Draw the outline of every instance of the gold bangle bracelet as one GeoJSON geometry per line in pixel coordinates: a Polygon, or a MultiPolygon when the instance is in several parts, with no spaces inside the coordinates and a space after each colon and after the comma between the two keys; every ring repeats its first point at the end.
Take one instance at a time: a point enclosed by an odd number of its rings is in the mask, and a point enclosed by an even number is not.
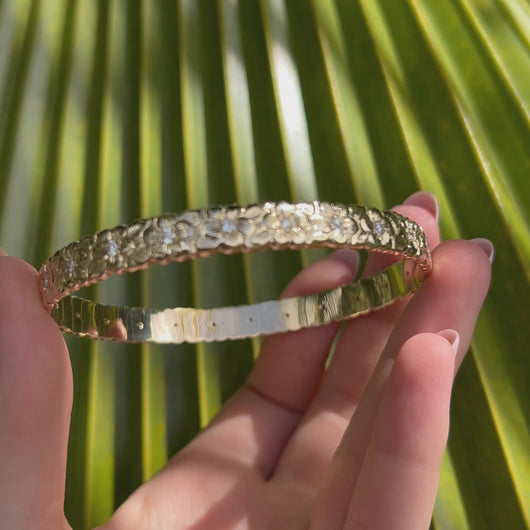
{"type": "Polygon", "coordinates": [[[181,343],[235,339],[295,330],[353,317],[390,304],[398,298],[413,293],[431,270],[431,258],[423,229],[415,222],[395,212],[353,205],[349,206],[315,201],[310,203],[269,202],[246,207],[228,206],[186,211],[180,214],[167,214],[104,230],[76,241],[59,250],[42,265],[40,272],[40,283],[43,302],[62,330],[76,335],[127,342],[181,343]],[[105,305],[69,295],[83,287],[96,283],[113,275],[144,269],[152,265],[205,257],[218,253],[228,254],[265,250],[303,249],[310,247],[346,248],[372,250],[405,258],[375,275],[350,284],[309,295],[241,306],[209,309],[175,308],[161,310],[105,305]]]}

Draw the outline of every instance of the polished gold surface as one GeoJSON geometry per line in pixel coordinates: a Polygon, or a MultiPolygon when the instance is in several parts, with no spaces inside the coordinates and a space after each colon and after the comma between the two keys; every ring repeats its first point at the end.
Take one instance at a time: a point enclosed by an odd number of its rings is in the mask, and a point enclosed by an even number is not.
{"type": "Polygon", "coordinates": [[[414,292],[431,269],[431,259],[423,229],[413,221],[392,211],[384,211],[358,206],[345,206],[315,201],[311,203],[267,203],[246,207],[230,206],[188,211],[181,214],[168,214],[105,230],[84,238],[57,251],[42,267],[40,273],[43,302],[63,330],[77,335],[128,342],[159,342],[172,343],[210,341],[241,338],[294,330],[352,317],[389,304],[398,298],[414,292]],[[176,308],[159,310],[102,305],[69,294],[114,275],[146,268],[152,265],[205,257],[218,253],[228,254],[264,250],[298,249],[317,246],[363,249],[401,256],[405,258],[378,274],[351,284],[311,295],[243,306],[210,309],[176,308]]]}

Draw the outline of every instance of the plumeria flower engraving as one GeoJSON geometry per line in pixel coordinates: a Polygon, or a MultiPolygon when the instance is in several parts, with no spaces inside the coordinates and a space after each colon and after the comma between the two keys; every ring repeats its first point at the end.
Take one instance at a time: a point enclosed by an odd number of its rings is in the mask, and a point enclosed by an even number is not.
{"type": "Polygon", "coordinates": [[[163,258],[170,255],[179,253],[181,250],[181,233],[189,237],[187,228],[182,226],[185,222],[179,221],[176,216],[165,215],[154,219],[151,225],[144,236],[150,249],[151,256],[154,258],[163,258]]]}
{"type": "Polygon", "coordinates": [[[197,240],[199,237],[204,220],[199,211],[195,210],[190,210],[178,216],[175,226],[178,241],[181,251],[192,253],[196,252],[198,247],[197,240]]]}
{"type": "Polygon", "coordinates": [[[75,246],[71,244],[70,245],[62,249],[58,263],[60,281],[58,286],[60,291],[71,288],[76,282],[76,278],[77,268],[75,246]]]}
{"type": "Polygon", "coordinates": [[[272,231],[272,238],[274,242],[281,245],[289,243],[301,244],[305,242],[307,234],[311,227],[308,214],[302,207],[298,208],[294,205],[286,203],[279,203],[275,211],[270,213],[266,218],[268,229],[272,231]]]}
{"type": "Polygon", "coordinates": [[[222,244],[233,247],[243,244],[244,238],[244,233],[248,231],[248,220],[240,218],[240,208],[221,209],[210,211],[205,230],[205,237],[212,239],[212,245],[215,246],[222,244]]]}
{"type": "Polygon", "coordinates": [[[386,245],[390,242],[391,238],[391,228],[387,221],[382,217],[380,212],[374,209],[369,208],[365,211],[369,219],[368,225],[371,225],[370,230],[372,237],[370,242],[377,245],[386,245]]]}
{"type": "Polygon", "coordinates": [[[76,284],[77,267],[78,269],[77,260],[77,253],[74,245],[69,245],[62,250],[62,254],[59,266],[61,270],[62,275],[61,275],[65,285],[70,286],[76,284]]]}
{"type": "Polygon", "coordinates": [[[421,253],[421,247],[426,243],[423,241],[421,241],[422,238],[417,226],[416,226],[411,222],[406,222],[406,230],[408,238],[408,245],[414,249],[416,255],[419,256],[421,253]]]}
{"type": "Polygon", "coordinates": [[[323,203],[319,211],[315,213],[314,218],[316,222],[314,224],[314,240],[326,240],[330,237],[339,244],[346,243],[358,229],[357,225],[350,215],[347,208],[339,205],[335,205],[327,203],[323,203]]]}
{"type": "Polygon", "coordinates": [[[106,230],[99,233],[94,249],[94,252],[96,259],[100,264],[112,269],[118,269],[126,265],[123,253],[121,251],[121,235],[114,230],[106,230]]]}

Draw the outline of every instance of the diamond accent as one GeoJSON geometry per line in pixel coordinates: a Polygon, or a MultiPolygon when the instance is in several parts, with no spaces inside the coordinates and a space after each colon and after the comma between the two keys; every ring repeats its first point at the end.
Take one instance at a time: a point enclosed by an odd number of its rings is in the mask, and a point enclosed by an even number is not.
{"type": "Polygon", "coordinates": [[[50,286],[50,281],[49,277],[47,273],[47,269],[46,268],[42,270],[44,275],[43,278],[43,285],[44,289],[48,289],[50,286]]]}
{"type": "Polygon", "coordinates": [[[75,260],[71,257],[66,260],[65,265],[65,272],[71,277],[74,273],[76,268],[76,264],[75,260]]]}
{"type": "Polygon", "coordinates": [[[293,226],[293,221],[291,218],[285,217],[283,219],[282,217],[280,224],[282,229],[291,229],[293,226]]]}
{"type": "Polygon", "coordinates": [[[118,253],[120,248],[117,242],[113,240],[110,240],[106,245],[106,252],[109,257],[115,257],[118,253]]]}
{"type": "Polygon", "coordinates": [[[169,228],[164,228],[161,233],[161,242],[165,244],[169,244],[173,243],[176,238],[176,235],[174,231],[169,228]]]}
{"type": "Polygon", "coordinates": [[[337,230],[341,228],[342,226],[342,222],[338,215],[333,215],[331,219],[331,225],[332,229],[337,230]]]}
{"type": "Polygon", "coordinates": [[[221,227],[223,232],[230,234],[234,232],[236,228],[235,222],[231,219],[223,219],[221,227]]]}
{"type": "Polygon", "coordinates": [[[382,220],[377,220],[373,223],[373,227],[375,232],[378,237],[381,237],[385,232],[385,230],[384,225],[382,220]]]}

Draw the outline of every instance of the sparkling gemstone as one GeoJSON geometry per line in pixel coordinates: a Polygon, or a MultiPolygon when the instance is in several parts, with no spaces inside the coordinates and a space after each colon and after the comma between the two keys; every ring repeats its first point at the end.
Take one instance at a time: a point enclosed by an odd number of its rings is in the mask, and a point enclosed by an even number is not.
{"type": "Polygon", "coordinates": [[[235,223],[232,219],[223,219],[221,227],[223,232],[230,234],[234,232],[236,228],[235,223]]]}
{"type": "Polygon", "coordinates": [[[118,254],[119,250],[119,246],[117,242],[113,240],[110,240],[106,245],[106,252],[109,257],[114,257],[118,254]]]}
{"type": "Polygon", "coordinates": [[[161,242],[165,244],[169,244],[173,243],[176,237],[176,235],[173,230],[167,227],[162,230],[161,235],[161,242]]]}
{"type": "Polygon", "coordinates": [[[373,225],[375,233],[380,237],[384,234],[384,225],[382,220],[376,220],[373,225]]]}
{"type": "Polygon", "coordinates": [[[331,225],[332,229],[336,230],[341,228],[342,226],[342,222],[340,218],[336,215],[334,215],[331,219],[331,225]]]}
{"type": "Polygon", "coordinates": [[[68,258],[65,263],[65,272],[70,276],[72,276],[74,272],[76,267],[76,263],[74,259],[72,258],[68,258]]]}
{"type": "Polygon", "coordinates": [[[283,217],[285,218],[282,218],[280,223],[282,228],[285,229],[291,229],[293,226],[293,221],[292,219],[288,217],[283,217]]]}

